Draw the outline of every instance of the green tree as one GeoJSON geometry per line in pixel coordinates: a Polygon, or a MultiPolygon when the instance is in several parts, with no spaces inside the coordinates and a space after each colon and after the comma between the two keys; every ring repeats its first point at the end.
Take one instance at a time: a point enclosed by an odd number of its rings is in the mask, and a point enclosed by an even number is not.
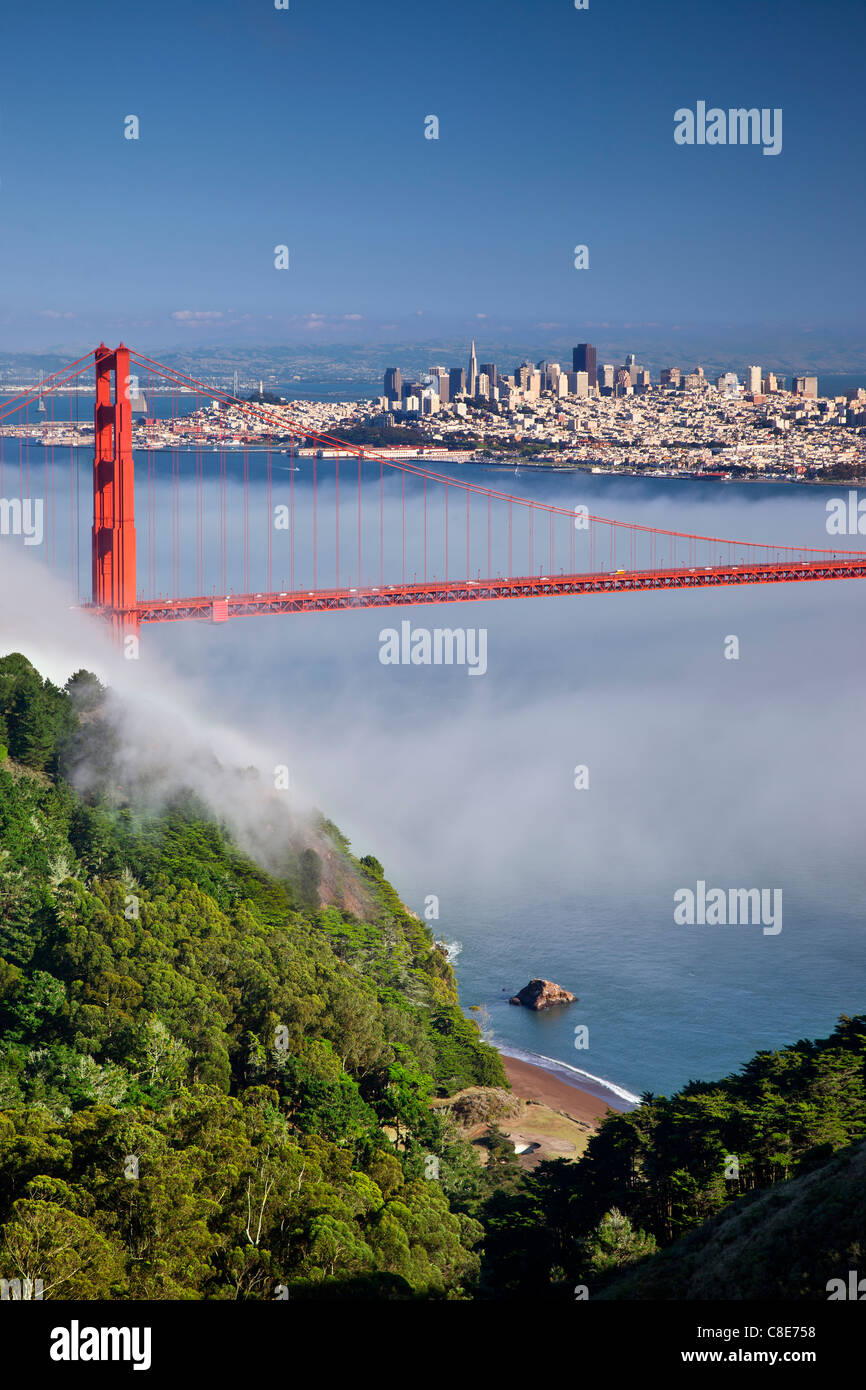
{"type": "Polygon", "coordinates": [[[14,1202],[13,1217],[0,1230],[0,1260],[9,1277],[43,1281],[43,1298],[48,1299],[108,1299],[121,1296],[125,1285],[124,1257],[120,1246],[100,1233],[92,1221],[51,1201],[24,1198],[14,1202]]]}

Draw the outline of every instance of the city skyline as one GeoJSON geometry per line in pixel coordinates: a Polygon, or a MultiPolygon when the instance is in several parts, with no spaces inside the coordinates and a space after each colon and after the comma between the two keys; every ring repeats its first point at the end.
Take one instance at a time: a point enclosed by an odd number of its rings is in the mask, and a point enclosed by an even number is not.
{"type": "MultiPolygon", "coordinates": [[[[716,375],[707,375],[699,362],[690,369],[673,364],[660,369],[658,382],[653,382],[651,370],[637,361],[635,352],[627,352],[622,365],[600,361],[596,344],[580,343],[572,349],[572,370],[546,358],[534,363],[526,357],[509,373],[500,370],[496,362],[477,363],[476,343],[473,337],[469,350],[468,371],[459,366],[433,366],[404,381],[401,366],[386,366],[380,400],[387,411],[396,411],[400,402],[403,413],[423,414],[435,408],[428,398],[435,396],[442,405],[453,403],[459,397],[513,406],[519,398],[536,399],[545,391],[561,396],[622,396],[652,389],[699,390],[713,386],[727,397],[743,394],[758,401],[769,394],[784,393],[818,399],[818,375],[811,371],[792,374],[788,385],[784,374],[754,363],[747,365],[741,382],[737,372],[729,369],[716,375]]],[[[850,388],[847,396],[861,396],[862,388],[850,388]]]]}

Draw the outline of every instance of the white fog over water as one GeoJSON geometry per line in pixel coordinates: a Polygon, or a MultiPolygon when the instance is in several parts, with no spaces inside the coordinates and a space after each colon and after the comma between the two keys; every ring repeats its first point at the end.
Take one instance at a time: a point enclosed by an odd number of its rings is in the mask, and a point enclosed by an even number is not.
{"type": "MultiPolygon", "coordinates": [[[[610,1080],[630,1093],[669,1092],[692,1078],[712,1079],[736,1068],[757,1050],[829,1033],[839,1013],[863,1011],[864,997],[862,821],[866,749],[860,736],[865,588],[854,581],[547,599],[254,619],[144,627],[140,668],[126,680],[170,684],[176,698],[231,732],[220,756],[257,749],[266,767],[286,763],[299,797],[314,802],[350,836],[355,854],[375,853],[404,900],[421,914],[429,894],[439,898],[435,935],[463,944],[455,963],[464,1005],[485,1004],[495,1040],[610,1080]],[[487,628],[487,671],[475,679],[459,666],[382,666],[378,633],[406,618],[415,626],[487,628]],[[673,894],[700,881],[710,887],[783,890],[783,930],[768,936],[759,925],[676,925],[673,894]],[[540,974],[577,993],[580,1002],[539,1016],[508,1005],[509,995],[540,974]],[[589,1049],[572,1046],[577,1024],[589,1027],[589,1049]],[[728,636],[739,637],[739,661],[723,657],[728,636]],[[589,767],[589,788],[573,787],[578,763],[589,767]]],[[[636,479],[472,467],[453,475],[627,521],[745,539],[827,548],[826,501],[846,489],[636,479]]],[[[4,584],[2,648],[18,645],[56,680],[80,665],[73,628],[23,632],[4,584]]],[[[300,537],[304,492],[303,473],[296,484],[300,537]]]]}

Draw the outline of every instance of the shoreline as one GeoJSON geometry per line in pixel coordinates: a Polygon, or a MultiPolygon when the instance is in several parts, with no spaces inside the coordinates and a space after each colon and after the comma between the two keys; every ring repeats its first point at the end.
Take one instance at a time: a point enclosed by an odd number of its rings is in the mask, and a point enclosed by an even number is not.
{"type": "Polygon", "coordinates": [[[518,1098],[546,1106],[555,1111],[564,1112],[577,1121],[594,1126],[609,1112],[626,1113],[634,1109],[639,1100],[626,1092],[620,1093],[602,1081],[576,1072],[572,1075],[566,1064],[540,1057],[530,1061],[526,1055],[515,1055],[514,1050],[498,1047],[512,1091],[518,1098]]]}
{"type": "MultiPolygon", "coordinates": [[[[426,460],[426,454],[420,453],[393,462],[429,463],[458,467],[479,467],[511,473],[522,469],[555,473],[581,472],[616,478],[634,478],[659,482],[674,481],[711,482],[717,484],[766,484],[777,486],[831,487],[855,489],[864,485],[866,472],[845,478],[805,477],[752,472],[730,476],[723,467],[719,472],[685,469],[657,471],[653,468],[639,468],[627,463],[610,466],[599,460],[572,459],[562,462],[549,459],[542,461],[517,456],[497,458],[462,458],[426,460]]],[[[161,443],[134,441],[134,452],[166,453],[239,452],[297,455],[281,441],[273,445],[222,441],[218,439],[204,439],[200,444],[161,443]]],[[[48,442],[38,433],[20,435],[0,429],[0,436],[23,439],[33,447],[73,449],[92,445],[92,431],[81,441],[48,442]]],[[[375,452],[376,446],[360,445],[361,450],[371,450],[369,457],[374,461],[381,456],[375,452]]],[[[349,449],[345,456],[354,457],[354,450],[349,449]]],[[[27,426],[35,431],[39,426],[27,426]]]]}

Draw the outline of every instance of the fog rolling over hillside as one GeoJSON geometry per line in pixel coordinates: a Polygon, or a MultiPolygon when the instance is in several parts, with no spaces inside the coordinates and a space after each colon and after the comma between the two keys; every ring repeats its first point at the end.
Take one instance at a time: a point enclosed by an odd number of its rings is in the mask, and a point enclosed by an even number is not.
{"type": "MultiPolygon", "coordinates": [[[[510,1044],[580,1064],[639,1093],[735,1066],[756,1048],[830,1026],[839,1008],[856,1009],[864,981],[855,927],[864,878],[857,825],[865,750],[837,731],[856,726],[864,660],[856,640],[864,599],[857,581],[671,593],[572,598],[236,621],[223,630],[191,625],[145,629],[146,662],[154,652],[179,670],[204,702],[217,690],[226,720],[256,727],[360,850],[373,849],[417,912],[431,893],[439,898],[438,931],[465,944],[457,965],[464,1001],[490,1006],[495,1035],[510,1044]],[[672,895],[700,880],[712,887],[783,890],[783,931],[773,940],[751,927],[677,927],[672,895]],[[487,628],[487,673],[475,679],[460,667],[389,667],[379,663],[380,633],[408,617],[416,628],[487,628]],[[577,992],[595,1024],[590,1054],[575,1058],[571,1024],[563,1017],[534,1020],[500,1002],[539,972],[577,992]],[[589,789],[573,787],[578,764],[589,768],[589,789]],[[739,640],[739,660],[725,660],[726,638],[739,640]]],[[[524,470],[510,485],[565,506],[585,497],[594,512],[708,533],[826,546],[826,489],[634,483],[605,478],[564,478],[524,470]]]]}
{"type": "Polygon", "coordinates": [[[156,813],[181,791],[192,790],[227,824],[240,845],[267,868],[279,864],[288,837],[302,835],[312,843],[317,839],[315,808],[308,788],[286,768],[284,743],[270,747],[267,730],[256,720],[232,722],[215,716],[222,703],[213,691],[198,690],[145,643],[143,659],[129,660],[112,641],[108,627],[71,604],[67,586],[37,563],[5,550],[0,551],[0,589],[2,593],[2,652],[20,651],[61,687],[72,673],[82,668],[94,672],[108,687],[103,720],[111,733],[110,745],[74,769],[75,786],[87,793],[108,770],[119,794],[156,813]]]}
{"type": "MultiPolygon", "coordinates": [[[[288,780],[273,806],[318,807],[342,826],[359,852],[373,851],[416,912],[438,897],[437,933],[465,944],[457,966],[464,1001],[488,1006],[495,1037],[512,1046],[571,1062],[640,1094],[733,1067],[757,1048],[829,1027],[840,1008],[856,1011],[864,981],[855,928],[864,876],[857,829],[865,751],[837,731],[856,726],[863,661],[857,642],[863,597],[857,581],[370,611],[143,627],[140,661],[122,661],[97,625],[69,611],[69,596],[27,558],[3,586],[6,647],[26,651],[59,681],[83,664],[104,675],[135,713],[120,738],[122,760],[139,771],[160,744],[160,777],[190,784],[220,807],[250,850],[269,863],[257,796],[288,780]],[[407,618],[415,627],[487,629],[487,671],[471,679],[465,667],[382,666],[380,633],[407,618]],[[717,888],[782,890],[783,928],[774,939],[753,926],[676,926],[673,894],[700,881],[717,888]],[[562,1014],[533,1019],[502,1001],[537,973],[561,980],[579,996],[592,1041],[587,1055],[575,1055],[572,1021],[562,1014]],[[226,768],[259,768],[261,782],[221,786],[213,756],[226,768]],[[588,768],[589,788],[574,788],[576,766],[588,768]],[[726,638],[738,638],[739,659],[725,660],[726,638]]],[[[519,478],[480,468],[477,476],[566,507],[585,499],[593,512],[709,534],[826,546],[826,489],[652,482],[522,471],[519,478]]],[[[297,484],[299,566],[310,520],[297,484]]]]}

